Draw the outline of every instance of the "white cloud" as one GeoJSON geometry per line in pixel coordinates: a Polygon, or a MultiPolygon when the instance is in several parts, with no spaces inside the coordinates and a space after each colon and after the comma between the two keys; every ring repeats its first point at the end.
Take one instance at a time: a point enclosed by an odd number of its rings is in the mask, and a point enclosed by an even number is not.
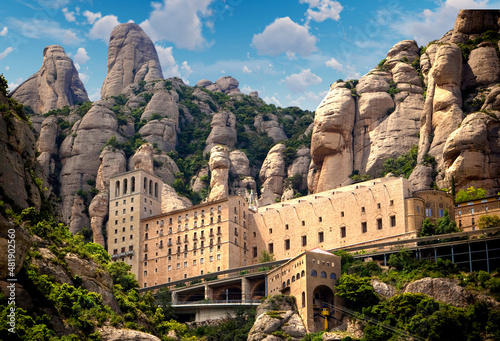
{"type": "Polygon", "coordinates": [[[243,74],[244,73],[247,73],[248,74],[252,72],[248,67],[249,66],[244,65],[242,69],[243,74]]]}
{"type": "Polygon", "coordinates": [[[306,69],[301,71],[301,72],[297,74],[293,74],[285,78],[285,84],[288,89],[294,93],[300,93],[305,91],[309,86],[319,84],[323,81],[321,78],[313,73],[312,73],[310,69],[306,69]]]}
{"type": "Polygon", "coordinates": [[[416,40],[420,45],[424,45],[433,40],[438,39],[453,27],[459,10],[463,8],[498,8],[500,4],[498,1],[490,4],[489,0],[447,0],[439,4],[441,5],[434,10],[426,9],[419,14],[411,13],[407,15],[399,16],[400,20],[397,21],[392,25],[395,30],[405,36],[409,36],[416,40]]]}
{"type": "Polygon", "coordinates": [[[181,69],[185,71],[184,72],[182,77],[183,81],[187,84],[189,84],[189,82],[187,78],[191,75],[193,71],[192,70],[190,66],[189,66],[187,61],[183,61],[182,66],[181,64],[181,69]]]}
{"type": "Polygon", "coordinates": [[[266,103],[270,104],[274,104],[280,107],[282,106],[278,99],[274,96],[271,97],[267,96],[263,99],[266,103]]]}
{"type": "Polygon", "coordinates": [[[76,22],[75,13],[74,11],[70,11],[66,8],[63,8],[62,11],[64,13],[65,19],[69,22],[76,22]]]}
{"type": "Polygon", "coordinates": [[[120,24],[116,15],[106,15],[95,22],[89,33],[88,37],[95,40],[99,39],[102,40],[107,44],[109,43],[110,37],[112,31],[116,26],[120,24]]]}
{"type": "Polygon", "coordinates": [[[23,37],[35,39],[45,38],[49,38],[57,41],[61,41],[65,44],[72,45],[80,43],[81,39],[77,37],[76,32],[71,29],[67,29],[61,28],[58,22],[51,20],[43,20],[32,18],[31,19],[23,18],[19,19],[15,18],[9,18],[8,20],[9,24],[17,29],[23,37]]]}
{"type": "Polygon", "coordinates": [[[78,71],[82,68],[81,67],[78,63],[74,63],[74,65],[77,71],[78,71]]]}
{"type": "Polygon", "coordinates": [[[23,79],[24,78],[18,78],[13,82],[9,82],[8,85],[8,89],[9,91],[13,91],[15,89],[22,83],[23,79]]]}
{"type": "Polygon", "coordinates": [[[331,59],[325,62],[325,66],[328,67],[329,67],[335,70],[342,71],[343,69],[343,65],[336,60],[336,59],[332,57],[331,59]]]}
{"type": "Polygon", "coordinates": [[[83,12],[83,15],[87,18],[87,22],[92,25],[93,25],[95,21],[101,18],[102,16],[100,12],[94,13],[87,10],[83,12]]]}
{"type": "Polygon", "coordinates": [[[241,92],[244,92],[242,93],[248,94],[254,91],[257,91],[255,90],[246,84],[243,84],[245,85],[241,88],[241,92]]]}
{"type": "Polygon", "coordinates": [[[3,58],[8,57],[6,56],[14,50],[15,49],[12,47],[7,47],[4,51],[0,53],[0,60],[5,59],[3,58]]]}
{"type": "Polygon", "coordinates": [[[87,83],[89,79],[89,75],[84,73],[80,73],[78,74],[81,81],[86,84],[87,83]]]}
{"type": "Polygon", "coordinates": [[[278,18],[272,23],[266,27],[262,33],[253,35],[252,44],[257,50],[259,54],[275,56],[285,53],[290,57],[291,55],[298,54],[302,56],[307,56],[317,50],[315,45],[316,41],[316,37],[310,34],[307,27],[297,24],[288,17],[278,18]]]}
{"type": "Polygon", "coordinates": [[[318,22],[322,22],[328,19],[331,19],[337,21],[340,19],[340,13],[343,9],[343,7],[338,1],[328,0],[300,0],[300,3],[304,3],[309,5],[309,8],[306,13],[306,25],[312,20],[318,22]]]}
{"type": "Polygon", "coordinates": [[[144,21],[140,25],[151,38],[154,42],[161,41],[169,41],[174,43],[177,47],[192,50],[203,48],[209,45],[203,36],[202,31],[202,18],[211,16],[212,12],[209,6],[214,0],[163,0],[163,3],[152,3],[153,10],[150,14],[149,18],[144,21]]]}
{"type": "Polygon", "coordinates": [[[6,66],[5,69],[7,71],[9,71],[10,67],[8,66],[6,66]]]}
{"type": "Polygon", "coordinates": [[[6,36],[8,32],[8,27],[4,27],[2,30],[1,32],[0,30],[0,36],[6,36]]]}
{"type": "Polygon", "coordinates": [[[179,67],[176,63],[172,52],[173,48],[171,47],[164,47],[157,44],[155,46],[163,72],[164,78],[175,77],[181,77],[179,67]]]}
{"type": "Polygon", "coordinates": [[[86,50],[82,47],[78,48],[77,52],[73,59],[75,62],[76,63],[81,64],[85,64],[90,58],[88,55],[86,50]]]}
{"type": "Polygon", "coordinates": [[[37,0],[37,2],[40,6],[54,9],[58,9],[62,7],[67,5],[69,2],[69,0],[37,0]]]}
{"type": "Polygon", "coordinates": [[[94,89],[95,91],[91,94],[89,94],[89,100],[91,101],[95,101],[100,99],[101,97],[101,88],[97,88],[99,89],[94,89]]]}

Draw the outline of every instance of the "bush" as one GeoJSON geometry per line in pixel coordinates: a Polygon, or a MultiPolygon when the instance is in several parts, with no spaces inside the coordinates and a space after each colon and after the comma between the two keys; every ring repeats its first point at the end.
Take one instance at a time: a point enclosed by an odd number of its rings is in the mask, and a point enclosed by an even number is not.
{"type": "Polygon", "coordinates": [[[338,296],[344,298],[348,306],[352,307],[354,309],[358,309],[372,305],[377,304],[379,300],[370,282],[370,278],[356,275],[343,274],[340,278],[336,287],[338,296]]]}
{"type": "Polygon", "coordinates": [[[481,188],[477,188],[477,189],[472,186],[468,188],[466,189],[468,190],[459,190],[455,197],[455,201],[456,203],[474,200],[484,198],[486,194],[486,190],[485,190],[481,188]]]}
{"type": "Polygon", "coordinates": [[[403,175],[405,178],[409,178],[413,170],[417,164],[418,146],[415,145],[411,147],[409,152],[402,155],[395,160],[390,158],[385,161],[383,165],[382,177],[392,172],[395,176],[399,176],[403,175]]]}

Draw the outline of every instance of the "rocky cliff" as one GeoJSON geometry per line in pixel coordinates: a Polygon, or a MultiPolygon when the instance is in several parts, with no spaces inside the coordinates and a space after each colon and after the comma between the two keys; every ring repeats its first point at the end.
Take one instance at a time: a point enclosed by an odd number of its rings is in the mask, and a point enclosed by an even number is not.
{"type": "Polygon", "coordinates": [[[71,106],[79,102],[84,102],[88,101],[88,96],[83,84],[78,76],[78,72],[74,65],[72,60],[66,54],[62,46],[52,45],[45,48],[43,52],[43,60],[41,69],[25,81],[11,93],[11,96],[26,106],[29,106],[37,114],[45,113],[51,110],[63,108],[65,106],[71,106]]]}
{"type": "Polygon", "coordinates": [[[417,189],[429,188],[435,185],[440,188],[450,188],[453,177],[457,190],[473,186],[485,188],[493,195],[499,188],[498,175],[500,171],[498,157],[498,84],[500,75],[498,11],[462,10],[459,14],[454,28],[439,40],[431,42],[424,48],[419,48],[415,41],[405,40],[396,44],[378,66],[358,81],[338,81],[331,86],[330,90],[316,111],[311,146],[312,159],[308,179],[309,191],[319,192],[351,183],[350,174],[359,174],[377,177],[381,175],[384,162],[390,158],[394,159],[409,151],[413,145],[418,145],[418,163],[410,179],[417,189]]]}

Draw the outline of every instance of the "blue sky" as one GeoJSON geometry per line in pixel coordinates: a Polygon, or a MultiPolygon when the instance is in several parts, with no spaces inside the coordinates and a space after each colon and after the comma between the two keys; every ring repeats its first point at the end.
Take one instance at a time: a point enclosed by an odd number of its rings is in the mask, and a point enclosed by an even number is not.
{"type": "Polygon", "coordinates": [[[395,43],[404,39],[415,39],[419,45],[426,45],[430,40],[438,39],[453,26],[459,8],[500,8],[500,1],[482,0],[411,1],[395,0],[348,1],[344,0],[161,0],[156,1],[104,0],[11,0],[0,6],[0,70],[13,88],[40,69],[44,47],[53,44],[61,45],[74,60],[91,100],[100,99],[100,88],[106,75],[107,48],[110,32],[117,24],[131,21],[140,24],[156,45],[165,78],[178,75],[190,86],[205,78],[214,81],[229,74],[240,82],[240,88],[245,94],[255,89],[266,102],[282,106],[296,106],[314,111],[334,81],[341,79],[359,78],[375,66],[395,43]]]}

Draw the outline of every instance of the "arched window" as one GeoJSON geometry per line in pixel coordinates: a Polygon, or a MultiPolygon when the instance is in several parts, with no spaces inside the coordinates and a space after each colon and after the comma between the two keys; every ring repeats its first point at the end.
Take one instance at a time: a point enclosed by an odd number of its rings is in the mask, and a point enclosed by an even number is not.
{"type": "Polygon", "coordinates": [[[123,194],[127,194],[128,188],[128,181],[129,180],[125,179],[123,181],[123,194]]]}
{"type": "Polygon", "coordinates": [[[322,271],[320,275],[321,278],[327,278],[327,276],[326,272],[322,271]]]}
{"type": "Polygon", "coordinates": [[[135,192],[135,178],[134,175],[131,179],[131,192],[135,192]]]}
{"type": "Polygon", "coordinates": [[[152,180],[149,180],[149,194],[152,195],[153,195],[153,184],[152,180]]]}
{"type": "Polygon", "coordinates": [[[305,272],[303,269],[301,272],[301,277],[304,277],[305,276],[305,272]]]}
{"type": "Polygon", "coordinates": [[[330,275],[330,279],[336,279],[336,274],[335,273],[331,273],[330,275]]]}
{"type": "Polygon", "coordinates": [[[299,278],[300,280],[301,275],[300,277],[300,273],[297,273],[296,276],[297,281],[299,278]]]}
{"type": "Polygon", "coordinates": [[[143,191],[145,193],[147,193],[147,185],[148,181],[147,177],[144,178],[143,191]]]}
{"type": "Polygon", "coordinates": [[[302,292],[302,296],[301,294],[302,298],[302,308],[306,307],[305,306],[305,292],[302,292]]]}
{"type": "Polygon", "coordinates": [[[287,282],[287,286],[291,285],[290,284],[290,279],[288,279],[287,282]]]}
{"type": "Polygon", "coordinates": [[[316,270],[312,270],[311,272],[311,276],[316,277],[317,277],[317,273],[316,270]]]}
{"type": "Polygon", "coordinates": [[[295,282],[295,276],[292,276],[292,280],[290,281],[295,282]]]}
{"type": "Polygon", "coordinates": [[[158,183],[155,182],[155,197],[158,198],[158,183]]]}
{"type": "Polygon", "coordinates": [[[284,289],[286,286],[286,282],[283,282],[282,285],[284,289]]]}
{"type": "Polygon", "coordinates": [[[118,197],[120,194],[120,181],[116,181],[115,188],[115,197],[118,197]]]}

